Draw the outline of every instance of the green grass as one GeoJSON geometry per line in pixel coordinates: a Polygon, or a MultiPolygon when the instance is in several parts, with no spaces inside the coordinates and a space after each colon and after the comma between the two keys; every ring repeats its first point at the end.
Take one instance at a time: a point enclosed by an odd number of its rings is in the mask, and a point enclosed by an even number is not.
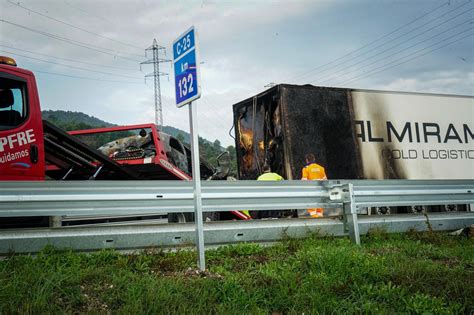
{"type": "Polygon", "coordinates": [[[383,314],[401,313],[420,314],[469,314],[474,308],[474,243],[472,238],[435,234],[388,235],[380,232],[363,238],[361,247],[355,246],[347,238],[310,238],[302,240],[289,239],[270,247],[248,244],[224,247],[206,252],[209,271],[204,273],[196,272],[196,252],[187,250],[168,253],[156,250],[134,255],[124,255],[108,250],[90,254],[83,254],[46,248],[37,256],[14,255],[0,262],[0,314],[22,313],[67,313],[178,314],[271,314],[360,313],[383,314]]]}

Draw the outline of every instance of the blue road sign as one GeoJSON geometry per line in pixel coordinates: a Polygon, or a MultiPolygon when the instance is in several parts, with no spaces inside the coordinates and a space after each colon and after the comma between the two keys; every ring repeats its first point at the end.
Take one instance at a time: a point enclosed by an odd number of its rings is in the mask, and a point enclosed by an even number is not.
{"type": "Polygon", "coordinates": [[[187,31],[179,37],[178,38],[173,44],[173,59],[176,60],[182,55],[194,48],[195,48],[195,39],[194,30],[192,27],[191,29],[187,31]]]}
{"type": "Polygon", "coordinates": [[[175,78],[175,84],[176,104],[178,108],[185,105],[200,97],[201,93],[199,83],[199,69],[196,35],[194,27],[192,27],[176,39],[173,43],[173,59],[175,78]]]}

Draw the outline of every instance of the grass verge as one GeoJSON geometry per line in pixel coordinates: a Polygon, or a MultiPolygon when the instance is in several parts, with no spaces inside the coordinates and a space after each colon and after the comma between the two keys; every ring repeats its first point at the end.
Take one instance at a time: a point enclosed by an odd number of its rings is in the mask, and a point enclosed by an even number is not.
{"type": "Polygon", "coordinates": [[[474,244],[472,238],[429,233],[423,234],[388,235],[378,232],[362,239],[363,246],[355,246],[347,238],[311,238],[300,240],[289,239],[270,247],[248,244],[228,246],[206,252],[209,271],[202,273],[196,272],[196,253],[192,251],[165,252],[154,250],[135,255],[125,255],[109,250],[88,254],[77,253],[46,248],[36,256],[14,255],[0,262],[0,314],[21,313],[70,313],[203,314],[214,313],[237,314],[248,313],[259,314],[370,313],[382,314],[405,313],[458,314],[471,312],[474,308],[474,244]]]}

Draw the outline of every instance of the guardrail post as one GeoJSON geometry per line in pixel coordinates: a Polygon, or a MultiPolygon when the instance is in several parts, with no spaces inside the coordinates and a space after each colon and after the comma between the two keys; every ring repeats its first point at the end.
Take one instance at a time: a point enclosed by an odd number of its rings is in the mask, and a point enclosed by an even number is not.
{"type": "Polygon", "coordinates": [[[344,211],[344,217],[345,229],[348,230],[349,235],[350,239],[358,245],[361,245],[360,238],[360,234],[358,222],[357,212],[356,205],[354,201],[354,197],[353,184],[349,183],[343,187],[344,196],[345,196],[343,205],[344,211]]]}

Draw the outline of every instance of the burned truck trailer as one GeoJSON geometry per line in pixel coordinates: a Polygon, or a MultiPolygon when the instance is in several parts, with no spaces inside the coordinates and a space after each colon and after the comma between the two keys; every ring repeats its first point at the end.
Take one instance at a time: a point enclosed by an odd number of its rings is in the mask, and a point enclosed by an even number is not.
{"type": "Polygon", "coordinates": [[[273,87],[259,94],[233,105],[236,146],[239,179],[254,179],[261,173],[265,162],[286,179],[300,179],[306,153],[314,153],[318,163],[324,166],[329,179],[474,179],[474,98],[469,96],[392,92],[323,87],[307,85],[301,86],[281,84],[273,87]]]}

